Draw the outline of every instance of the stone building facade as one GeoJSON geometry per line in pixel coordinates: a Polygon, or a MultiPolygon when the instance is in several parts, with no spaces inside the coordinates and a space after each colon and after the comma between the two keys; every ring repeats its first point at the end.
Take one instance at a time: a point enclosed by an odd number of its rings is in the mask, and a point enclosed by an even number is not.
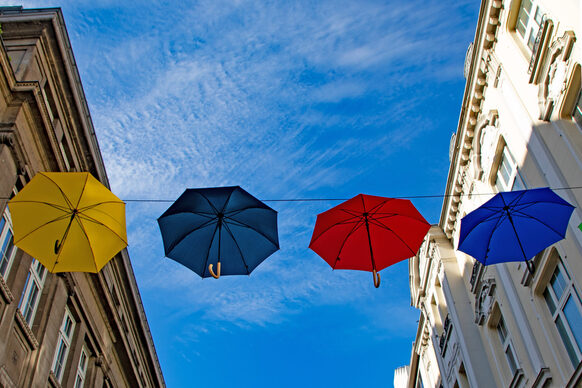
{"type": "Polygon", "coordinates": [[[1,38],[0,55],[0,387],[161,387],[165,385],[133,272],[126,250],[118,254],[99,274],[73,273],[52,274],[31,257],[13,246],[10,214],[6,202],[39,171],[88,171],[108,187],[108,181],[62,14],[60,9],[24,10],[20,7],[0,7],[1,38]]]}
{"type": "Polygon", "coordinates": [[[474,42],[470,45],[465,62],[466,86],[457,130],[451,139],[449,176],[439,224],[431,228],[418,254],[409,262],[411,304],[422,311],[408,369],[399,369],[395,386],[460,388],[475,387],[574,387],[582,385],[582,233],[578,227],[582,221],[582,102],[581,92],[582,34],[582,3],[578,0],[482,0],[474,42]],[[484,203],[496,192],[549,186],[576,208],[570,220],[565,239],[542,251],[533,260],[535,270],[532,275],[523,263],[508,263],[484,267],[469,256],[457,250],[462,217],[484,203]]]}

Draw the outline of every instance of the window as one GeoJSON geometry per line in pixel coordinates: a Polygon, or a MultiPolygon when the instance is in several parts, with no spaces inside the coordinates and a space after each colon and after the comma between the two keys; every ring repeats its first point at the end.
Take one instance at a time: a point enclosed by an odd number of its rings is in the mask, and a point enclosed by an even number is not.
{"type": "Polygon", "coordinates": [[[577,101],[572,114],[573,118],[579,127],[582,129],[582,90],[581,90],[578,96],[577,101]]]}
{"type": "Polygon", "coordinates": [[[502,316],[501,315],[497,324],[497,332],[499,336],[503,351],[507,360],[511,376],[514,376],[518,369],[518,364],[517,360],[513,346],[511,342],[509,333],[502,316]]]}
{"type": "Polygon", "coordinates": [[[19,308],[25,320],[30,327],[32,325],[40,297],[46,275],[46,269],[41,263],[33,259],[27,278],[22,296],[19,304],[19,308]]]}
{"type": "Polygon", "coordinates": [[[520,7],[516,26],[516,30],[529,49],[533,51],[536,37],[543,21],[544,13],[541,8],[537,4],[537,0],[522,0],[520,7]]]}
{"type": "Polygon", "coordinates": [[[75,323],[70,311],[66,308],[62,324],[59,331],[59,336],[53,362],[52,371],[59,383],[61,382],[69,350],[71,346],[71,341],[74,333],[75,323]]]}
{"type": "Polygon", "coordinates": [[[82,388],[84,384],[86,375],[89,356],[88,352],[85,347],[82,347],[81,353],[75,379],[74,388],[82,388]]]}
{"type": "Polygon", "coordinates": [[[575,368],[582,359],[582,306],[573,286],[572,282],[560,260],[558,264],[543,294],[550,312],[559,334],[563,342],[569,357],[575,368]]]}
{"type": "Polygon", "coordinates": [[[4,278],[6,278],[16,252],[16,249],[13,243],[13,239],[12,224],[8,208],[7,207],[0,219],[0,275],[4,278]]]}
{"type": "Polygon", "coordinates": [[[499,191],[524,190],[525,186],[524,182],[519,173],[517,164],[506,146],[502,150],[501,160],[497,172],[495,183],[495,185],[499,191]]]}

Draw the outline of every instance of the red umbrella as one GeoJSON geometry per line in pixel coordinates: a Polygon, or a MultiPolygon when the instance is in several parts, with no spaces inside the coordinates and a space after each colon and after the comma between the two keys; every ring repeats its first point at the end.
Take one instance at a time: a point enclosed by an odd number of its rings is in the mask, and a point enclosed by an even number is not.
{"type": "Polygon", "coordinates": [[[379,287],[380,277],[377,272],[391,265],[416,255],[419,248],[430,226],[409,200],[389,198],[360,194],[337,206],[318,215],[309,247],[325,260],[334,269],[346,269],[372,271],[375,286],[379,287]]]}

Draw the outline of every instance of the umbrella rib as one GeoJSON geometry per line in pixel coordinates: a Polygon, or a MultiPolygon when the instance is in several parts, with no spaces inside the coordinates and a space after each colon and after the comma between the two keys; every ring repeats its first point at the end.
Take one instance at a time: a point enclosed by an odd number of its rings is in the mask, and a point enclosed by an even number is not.
{"type": "MultiPolygon", "coordinates": [[[[94,251],[89,238],[88,234],[85,229],[83,225],[78,217],[76,217],[77,222],[78,222],[81,229],[87,240],[88,245],[93,257],[93,262],[95,266],[95,270],[97,273],[97,265],[94,251]]],[[[55,266],[53,267],[53,271],[57,263],[55,261],[55,266]]],[[[124,239],[120,239],[126,243],[127,243],[124,239]]],[[[61,242],[64,243],[64,242],[65,241],[61,242]]],[[[58,256],[57,259],[58,261],[58,256]]]]}
{"type": "Polygon", "coordinates": [[[43,176],[53,183],[61,193],[63,196],[70,209],[73,209],[72,203],[70,200],[58,184],[52,179],[45,174],[40,173],[43,175],[41,176],[43,176]]]}
{"type": "Polygon", "coordinates": [[[235,187],[229,194],[226,201],[225,202],[220,212],[224,214],[225,212],[226,207],[227,207],[230,200],[234,191],[237,189],[235,187]]]}
{"type": "Polygon", "coordinates": [[[376,214],[378,214],[380,209],[388,202],[393,200],[393,198],[388,198],[370,209],[368,212],[369,215],[376,214]]]}
{"type": "Polygon", "coordinates": [[[376,220],[380,222],[380,220],[393,217],[396,216],[405,217],[422,223],[426,223],[425,219],[424,221],[410,215],[398,213],[394,213],[390,215],[385,215],[381,217],[370,217],[367,219],[372,220],[376,220]]]}
{"type": "Polygon", "coordinates": [[[105,201],[86,206],[86,207],[76,209],[80,212],[81,212],[93,209],[96,207],[100,206],[101,205],[114,203],[112,204],[120,204],[124,202],[122,201],[115,201],[111,200],[113,201],[105,201]]]}
{"type": "Polygon", "coordinates": [[[180,214],[192,214],[197,215],[210,219],[216,219],[217,217],[216,218],[217,213],[210,213],[194,211],[182,211],[178,212],[172,213],[171,214],[164,216],[160,216],[159,219],[161,218],[165,218],[180,214]]]}
{"type": "MultiPolygon", "coordinates": [[[[373,222],[373,224],[377,226],[385,229],[389,231],[395,236],[409,249],[413,256],[416,255],[416,252],[412,250],[408,244],[393,230],[389,227],[381,223],[373,222]]],[[[370,222],[374,220],[369,220],[370,222]]]]}
{"type": "Polygon", "coordinates": [[[224,224],[225,228],[232,238],[234,243],[238,250],[248,275],[250,275],[250,272],[247,264],[242,251],[230,228],[226,222],[222,223],[224,224]]]}
{"type": "Polygon", "coordinates": [[[30,200],[18,200],[11,203],[14,203],[12,204],[27,203],[33,203],[40,204],[52,207],[58,210],[71,213],[71,208],[67,208],[63,206],[50,203],[42,201],[30,200]]]}
{"type": "Polygon", "coordinates": [[[338,225],[342,225],[354,222],[354,219],[356,223],[360,221],[361,220],[361,216],[355,216],[350,219],[344,220],[340,222],[335,223],[331,225],[321,232],[316,238],[311,241],[310,246],[318,240],[321,236],[334,227],[338,225]]]}
{"type": "Polygon", "coordinates": [[[365,213],[366,212],[366,208],[364,199],[364,195],[360,194],[360,198],[362,202],[362,206],[365,213]]]}
{"type": "Polygon", "coordinates": [[[352,234],[356,232],[356,230],[360,228],[360,227],[365,224],[360,222],[362,221],[360,219],[359,221],[360,223],[355,223],[353,228],[352,229],[346,236],[343,240],[343,241],[340,247],[332,268],[335,269],[336,266],[338,261],[339,261],[341,252],[347,241],[352,234]]]}
{"type": "Polygon", "coordinates": [[[70,213],[51,220],[39,226],[26,234],[17,240],[14,241],[14,245],[15,244],[21,241],[27,237],[41,228],[42,228],[52,223],[66,219],[70,217],[70,213]]]}
{"type": "Polygon", "coordinates": [[[100,225],[104,227],[115,235],[121,240],[125,243],[127,244],[127,241],[121,236],[113,230],[108,226],[101,222],[85,214],[78,213],[78,218],[83,218],[83,219],[94,223],[100,225]]]}
{"type": "Polygon", "coordinates": [[[205,199],[215,212],[215,214],[218,214],[219,212],[218,210],[213,204],[205,195],[198,191],[196,191],[196,195],[197,194],[201,196],[205,199]]]}
{"type": "Polygon", "coordinates": [[[186,234],[179,239],[170,246],[166,253],[170,252],[185,239],[189,236],[194,232],[210,225],[216,220],[214,219],[210,219],[210,220],[206,222],[191,230],[186,234]]]}
{"type": "Polygon", "coordinates": [[[87,173],[84,184],[83,185],[81,192],[78,199],[77,203],[75,207],[77,210],[80,203],[84,193],[87,183],[89,177],[89,173],[87,173]]]}
{"type": "Polygon", "coordinates": [[[354,211],[346,209],[338,209],[341,211],[348,214],[349,215],[353,217],[361,217],[362,212],[358,211],[354,211]]]}
{"type": "MultiPolygon", "coordinates": [[[[205,263],[204,262],[202,277],[205,275],[208,262],[208,259],[210,254],[210,250],[212,246],[216,232],[218,229],[218,223],[216,223],[215,229],[213,233],[212,237],[209,241],[209,245],[207,251],[205,263]]],[[[219,257],[218,260],[220,259],[219,257]]]]}
{"type": "Polygon", "coordinates": [[[253,227],[238,220],[233,219],[225,216],[224,218],[229,220],[232,223],[238,226],[249,228],[257,233],[262,236],[272,244],[275,246],[279,246],[275,242],[271,241],[271,239],[266,235],[262,232],[254,228],[253,227]]]}
{"type": "Polygon", "coordinates": [[[523,213],[520,211],[514,211],[513,215],[514,214],[515,214],[519,217],[531,219],[536,221],[545,226],[559,236],[563,238],[564,238],[564,236],[549,225],[543,221],[538,218],[537,218],[525,213],[523,213]]]}
{"type": "MultiPolygon", "coordinates": [[[[499,211],[496,211],[479,222],[479,224],[482,224],[486,222],[495,221],[497,222],[499,219],[493,217],[502,217],[499,213],[499,211]]],[[[462,240],[465,241],[472,232],[476,230],[476,227],[474,227],[464,236],[466,237],[462,240]]],[[[468,213],[465,217],[471,214],[472,213],[468,213]]],[[[490,210],[490,207],[486,209],[490,210]]]]}
{"type": "Polygon", "coordinates": [[[483,265],[487,265],[486,262],[488,258],[489,248],[494,232],[502,221],[503,219],[503,213],[497,220],[496,224],[492,230],[492,231],[489,236],[487,244],[487,251],[483,260],[484,260],[483,265]]]}
{"type": "Polygon", "coordinates": [[[567,203],[557,202],[545,200],[544,201],[536,202],[530,202],[516,205],[512,208],[516,211],[521,211],[535,205],[542,204],[549,204],[574,208],[571,204],[567,203]]]}
{"type": "Polygon", "coordinates": [[[267,206],[264,207],[260,206],[249,206],[244,208],[238,209],[236,209],[229,211],[224,212],[225,216],[227,214],[233,216],[231,215],[236,215],[244,211],[251,209],[255,209],[271,211],[275,211],[275,210],[267,206]]]}

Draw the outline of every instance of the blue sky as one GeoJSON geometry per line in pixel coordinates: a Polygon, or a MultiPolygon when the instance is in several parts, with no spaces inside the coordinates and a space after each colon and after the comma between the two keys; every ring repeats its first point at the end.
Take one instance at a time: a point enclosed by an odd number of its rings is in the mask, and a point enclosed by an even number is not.
{"type": "MultiPolygon", "coordinates": [[[[60,2],[22,1],[25,7],[61,6],[64,15],[113,191],[122,199],[150,198],[175,200],[185,188],[239,185],[260,199],[301,198],[348,198],[360,193],[387,196],[442,194],[447,180],[449,139],[456,128],[464,86],[463,59],[474,34],[480,2],[474,0],[342,1],[162,1],[64,0],[60,2]]],[[[419,313],[410,307],[407,260],[382,271],[382,287],[374,289],[370,272],[334,271],[307,247],[316,215],[338,203],[327,201],[310,203],[268,203],[279,212],[280,249],[248,276],[205,280],[164,256],[156,219],[170,204],[128,203],[127,210],[130,255],[168,387],[312,387],[392,386],[394,368],[408,363],[419,313]]],[[[430,223],[438,222],[441,199],[420,199],[412,201],[430,223]]]]}

